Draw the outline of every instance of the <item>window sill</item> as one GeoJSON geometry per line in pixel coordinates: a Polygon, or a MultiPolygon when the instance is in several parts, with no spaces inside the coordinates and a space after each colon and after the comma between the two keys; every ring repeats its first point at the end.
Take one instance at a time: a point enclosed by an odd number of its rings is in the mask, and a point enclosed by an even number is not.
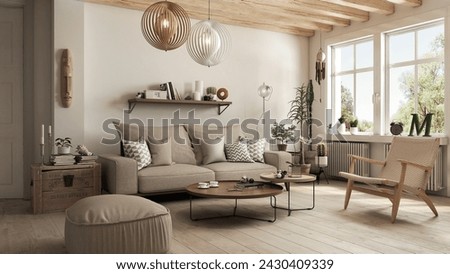
{"type": "MultiPolygon", "coordinates": [[[[332,141],[341,141],[354,142],[377,143],[391,143],[394,136],[390,135],[381,135],[367,134],[361,133],[353,135],[349,133],[343,134],[327,134],[327,140],[332,141]]],[[[448,137],[443,134],[434,134],[431,136],[440,139],[440,145],[448,145],[448,137]]],[[[412,138],[427,138],[420,136],[413,136],[412,138]]],[[[407,137],[406,135],[402,135],[402,137],[407,137]]]]}

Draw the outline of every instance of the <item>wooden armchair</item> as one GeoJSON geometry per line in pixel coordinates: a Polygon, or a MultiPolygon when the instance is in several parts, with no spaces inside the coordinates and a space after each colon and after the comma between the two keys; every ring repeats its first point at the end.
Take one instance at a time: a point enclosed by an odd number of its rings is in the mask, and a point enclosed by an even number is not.
{"type": "Polygon", "coordinates": [[[395,222],[400,202],[402,195],[406,193],[415,195],[420,198],[426,203],[437,217],[438,213],[433,203],[425,192],[426,186],[430,176],[436,157],[439,146],[439,139],[435,138],[413,137],[394,137],[388,155],[384,161],[376,160],[353,155],[348,155],[351,159],[349,172],[339,172],[340,175],[348,180],[347,185],[344,206],[346,210],[353,190],[355,190],[371,194],[388,198],[392,203],[392,207],[391,222],[395,222]],[[381,166],[381,171],[377,177],[367,177],[358,175],[354,173],[354,169],[356,161],[362,161],[381,166]],[[355,182],[360,182],[364,184],[355,184],[355,182]]]}

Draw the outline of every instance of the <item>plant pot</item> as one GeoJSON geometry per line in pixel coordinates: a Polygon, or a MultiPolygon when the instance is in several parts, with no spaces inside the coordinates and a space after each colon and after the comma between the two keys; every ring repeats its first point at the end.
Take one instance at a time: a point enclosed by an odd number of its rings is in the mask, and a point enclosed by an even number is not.
{"type": "Polygon", "coordinates": [[[304,174],[305,175],[310,174],[311,164],[294,164],[293,166],[292,164],[291,176],[299,176],[304,174]]]}
{"type": "Polygon", "coordinates": [[[351,127],[350,129],[350,133],[353,134],[357,134],[359,132],[358,127],[351,127]]]}
{"type": "Polygon", "coordinates": [[[57,148],[58,154],[70,154],[70,147],[59,147],[57,148]]]}
{"type": "Polygon", "coordinates": [[[338,130],[339,133],[345,133],[346,129],[346,127],[345,123],[343,123],[339,125],[338,130]]]}
{"type": "Polygon", "coordinates": [[[286,151],[287,147],[287,144],[277,144],[277,147],[279,151],[286,151]]]}

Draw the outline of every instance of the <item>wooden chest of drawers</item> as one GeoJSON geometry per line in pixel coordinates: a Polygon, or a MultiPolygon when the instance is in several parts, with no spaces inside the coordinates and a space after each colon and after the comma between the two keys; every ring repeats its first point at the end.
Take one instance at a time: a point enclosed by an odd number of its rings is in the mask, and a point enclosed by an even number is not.
{"type": "Polygon", "coordinates": [[[100,181],[101,171],[100,164],[94,163],[87,165],[49,166],[37,164],[32,165],[32,205],[34,214],[63,211],[81,198],[101,194],[101,179],[100,181]]]}

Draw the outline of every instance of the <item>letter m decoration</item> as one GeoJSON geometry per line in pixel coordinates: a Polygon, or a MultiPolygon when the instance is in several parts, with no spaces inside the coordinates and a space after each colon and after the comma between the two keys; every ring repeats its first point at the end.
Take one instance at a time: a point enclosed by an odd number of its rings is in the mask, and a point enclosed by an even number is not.
{"type": "Polygon", "coordinates": [[[433,113],[427,113],[423,122],[419,128],[419,119],[418,114],[414,113],[415,114],[410,114],[412,115],[412,119],[411,123],[409,136],[414,136],[413,132],[415,127],[416,131],[416,134],[419,136],[425,126],[425,134],[422,136],[429,137],[430,137],[431,122],[433,113]]]}

